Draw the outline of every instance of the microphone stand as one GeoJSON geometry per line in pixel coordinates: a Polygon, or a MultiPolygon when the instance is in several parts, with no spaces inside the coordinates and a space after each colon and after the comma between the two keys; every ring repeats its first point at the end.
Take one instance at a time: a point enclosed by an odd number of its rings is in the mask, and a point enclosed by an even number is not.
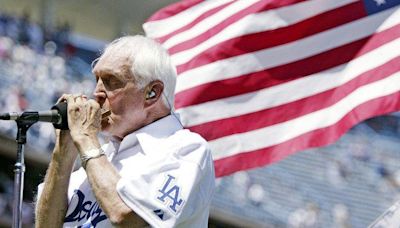
{"type": "MultiPolygon", "coordinates": [[[[39,112],[24,112],[14,120],[16,121],[18,129],[16,141],[17,141],[17,160],[14,167],[14,174],[15,172],[14,181],[13,204],[13,223],[12,228],[22,228],[22,204],[23,198],[24,176],[25,171],[24,154],[25,147],[27,136],[27,132],[30,127],[35,123],[39,121],[52,122],[55,128],[64,130],[68,130],[68,122],[63,120],[67,120],[67,102],[62,102],[52,107],[52,110],[57,110],[57,118],[54,113],[45,113],[45,115],[41,117],[39,112]]],[[[10,120],[16,117],[11,118],[10,114],[4,114],[0,116],[0,120],[10,120]]]]}
{"type": "Polygon", "coordinates": [[[26,112],[16,121],[18,129],[17,136],[17,159],[14,167],[14,174],[15,172],[14,180],[14,184],[13,207],[13,223],[12,228],[22,228],[22,203],[23,199],[24,177],[25,168],[24,157],[24,153],[27,136],[27,131],[32,125],[38,121],[38,119],[32,117],[29,112],[26,112]]]}

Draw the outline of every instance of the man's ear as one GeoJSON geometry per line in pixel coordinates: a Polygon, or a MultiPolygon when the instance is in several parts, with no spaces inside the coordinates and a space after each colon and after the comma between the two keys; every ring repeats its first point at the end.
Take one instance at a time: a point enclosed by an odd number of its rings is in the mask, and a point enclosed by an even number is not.
{"type": "Polygon", "coordinates": [[[164,86],[163,82],[159,80],[154,80],[156,81],[153,81],[146,86],[145,93],[145,107],[146,107],[150,106],[158,101],[162,96],[164,88],[164,86]]]}

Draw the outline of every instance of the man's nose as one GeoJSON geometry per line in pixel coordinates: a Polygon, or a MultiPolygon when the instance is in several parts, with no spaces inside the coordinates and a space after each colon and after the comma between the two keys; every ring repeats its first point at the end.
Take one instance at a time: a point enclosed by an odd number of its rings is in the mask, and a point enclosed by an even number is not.
{"type": "Polygon", "coordinates": [[[97,102],[101,105],[105,102],[105,100],[107,97],[106,91],[105,90],[104,85],[101,79],[100,78],[97,82],[95,90],[93,94],[97,102]]]}

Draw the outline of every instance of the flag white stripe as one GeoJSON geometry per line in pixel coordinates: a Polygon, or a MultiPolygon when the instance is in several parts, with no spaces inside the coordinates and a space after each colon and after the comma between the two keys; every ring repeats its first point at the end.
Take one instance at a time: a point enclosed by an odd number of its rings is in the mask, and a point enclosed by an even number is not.
{"type": "Polygon", "coordinates": [[[376,98],[382,97],[396,92],[400,90],[400,71],[382,80],[360,87],[349,95],[337,103],[329,107],[295,119],[286,122],[240,134],[236,134],[220,138],[209,142],[212,150],[214,159],[219,159],[240,153],[247,152],[275,145],[289,140],[308,132],[333,125],[353,109],[359,105],[376,98]]]}
{"type": "Polygon", "coordinates": [[[183,122],[188,127],[212,121],[241,115],[255,112],[269,108],[274,107],[301,99],[342,85],[367,71],[375,68],[389,61],[398,56],[398,53],[392,50],[400,50],[400,38],[398,38],[351,61],[345,64],[302,78],[268,88],[245,94],[212,101],[182,108],[177,110],[180,114],[183,122]],[[280,93],[283,91],[296,91],[296,93],[280,93]]]}
{"type": "Polygon", "coordinates": [[[157,38],[167,35],[185,26],[190,23],[198,17],[204,13],[219,6],[234,0],[214,0],[212,1],[205,1],[191,7],[173,16],[164,19],[153,21],[146,22],[143,26],[144,30],[145,30],[148,37],[157,38]]]}
{"type": "Polygon", "coordinates": [[[182,73],[178,77],[176,88],[176,93],[203,84],[236,77],[243,75],[277,66],[295,61],[318,54],[331,49],[368,36],[372,34],[376,31],[381,31],[400,23],[400,12],[397,8],[387,10],[335,28],[330,30],[313,35],[293,42],[267,49],[241,55],[214,62],[182,73]],[[389,16],[389,20],[383,23],[389,16]]]}
{"type": "Polygon", "coordinates": [[[259,13],[255,14],[251,14],[228,26],[218,34],[214,34],[211,38],[190,49],[171,55],[172,60],[175,65],[184,64],[203,51],[217,44],[230,39],[248,34],[277,29],[283,27],[289,26],[296,23],[317,15],[331,10],[348,4],[357,0],[347,0],[333,1],[319,0],[317,1],[308,1],[301,3],[259,13]],[[251,24],[251,26],[247,25],[251,24]]]}
{"type": "Polygon", "coordinates": [[[203,20],[194,26],[189,29],[178,34],[170,38],[163,43],[164,48],[168,49],[173,46],[180,43],[190,39],[208,30],[209,28],[214,26],[229,17],[236,14],[241,10],[259,1],[260,0],[247,0],[243,1],[238,1],[226,7],[220,11],[209,17],[203,20]]]}

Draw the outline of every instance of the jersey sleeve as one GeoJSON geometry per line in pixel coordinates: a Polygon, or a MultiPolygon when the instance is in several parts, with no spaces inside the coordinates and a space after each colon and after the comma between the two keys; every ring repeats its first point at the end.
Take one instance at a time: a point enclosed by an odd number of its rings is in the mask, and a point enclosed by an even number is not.
{"type": "Polygon", "coordinates": [[[43,182],[39,184],[37,188],[36,202],[38,202],[42,194],[44,188],[44,184],[43,182]]]}
{"type": "Polygon", "coordinates": [[[213,164],[209,148],[205,141],[195,140],[189,140],[183,146],[175,149],[159,162],[153,164],[139,173],[135,172],[127,176],[123,176],[117,184],[117,191],[122,199],[133,211],[144,219],[153,227],[207,227],[208,220],[209,206],[214,187],[214,173],[213,164]]]}

